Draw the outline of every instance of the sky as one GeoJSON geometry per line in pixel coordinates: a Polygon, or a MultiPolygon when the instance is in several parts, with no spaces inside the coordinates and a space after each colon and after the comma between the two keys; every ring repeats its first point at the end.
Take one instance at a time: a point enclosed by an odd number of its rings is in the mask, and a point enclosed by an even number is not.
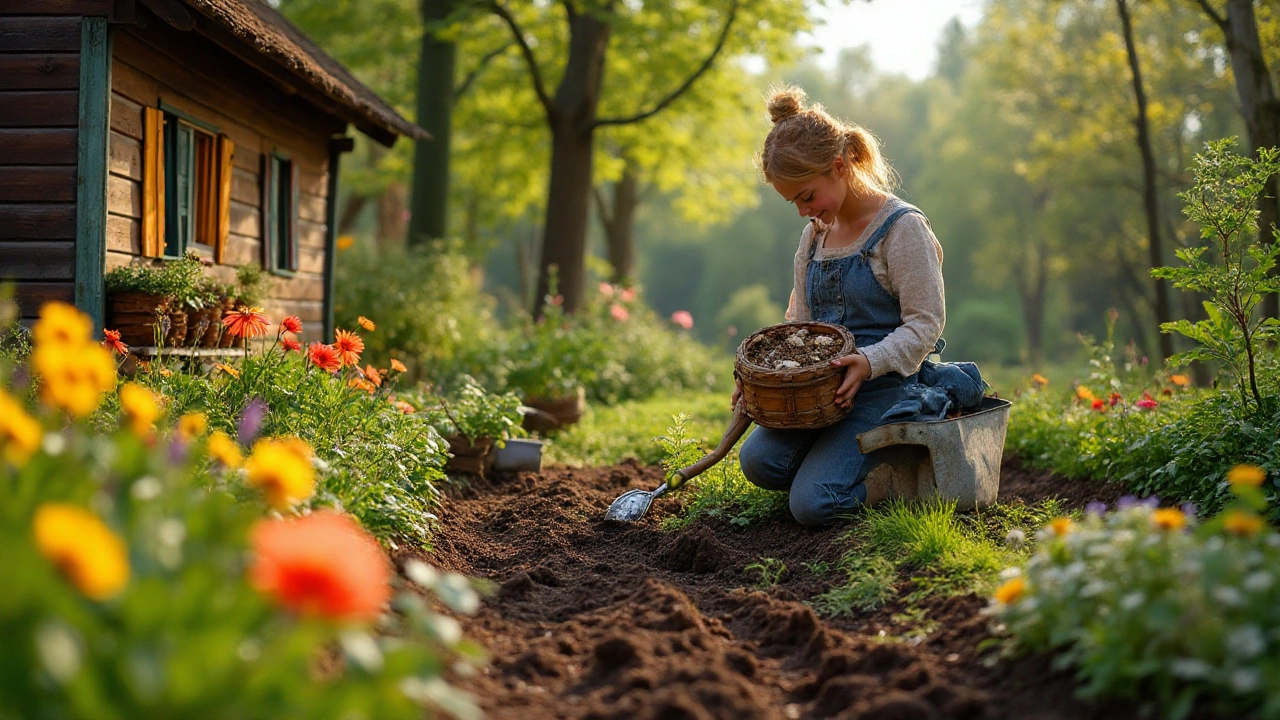
{"type": "Polygon", "coordinates": [[[818,9],[815,16],[827,22],[801,41],[824,49],[819,61],[823,67],[834,68],[839,49],[870,44],[872,58],[877,68],[885,71],[902,73],[915,80],[923,79],[933,71],[936,54],[936,43],[943,29],[952,17],[958,17],[966,26],[973,27],[981,17],[984,0],[854,0],[844,3],[839,0],[828,0],[827,7],[818,9]]]}

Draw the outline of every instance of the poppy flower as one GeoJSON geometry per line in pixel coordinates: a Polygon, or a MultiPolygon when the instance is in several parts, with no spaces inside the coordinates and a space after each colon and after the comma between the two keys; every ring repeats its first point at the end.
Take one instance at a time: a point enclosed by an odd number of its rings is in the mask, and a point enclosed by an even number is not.
{"type": "Polygon", "coordinates": [[[327,509],[299,518],[260,521],[250,533],[254,559],[248,574],[251,584],[283,606],[301,615],[321,617],[333,620],[365,622],[376,620],[383,606],[391,597],[389,564],[378,543],[348,516],[327,509]]]}
{"type": "Polygon", "coordinates": [[[102,342],[103,347],[113,351],[118,355],[127,355],[129,350],[126,344],[122,342],[120,331],[108,329],[104,331],[104,338],[102,342]]]}
{"type": "Polygon", "coordinates": [[[242,307],[227,314],[222,321],[227,328],[227,332],[234,337],[253,338],[263,335],[266,331],[270,324],[265,315],[261,313],[261,308],[242,307]]]}
{"type": "Polygon", "coordinates": [[[302,332],[303,326],[301,319],[297,316],[289,316],[284,318],[281,325],[283,331],[298,334],[302,332]]]}
{"type": "Polygon", "coordinates": [[[332,346],[317,342],[312,342],[308,349],[308,359],[311,364],[327,372],[333,373],[338,371],[342,366],[342,362],[336,349],[332,346]]]}
{"type": "Polygon", "coordinates": [[[358,366],[360,355],[365,347],[363,340],[355,333],[337,329],[333,346],[336,350],[342,366],[358,366]]]}
{"type": "Polygon", "coordinates": [[[300,352],[302,347],[300,342],[292,338],[285,338],[281,340],[281,346],[285,352],[300,352]]]}

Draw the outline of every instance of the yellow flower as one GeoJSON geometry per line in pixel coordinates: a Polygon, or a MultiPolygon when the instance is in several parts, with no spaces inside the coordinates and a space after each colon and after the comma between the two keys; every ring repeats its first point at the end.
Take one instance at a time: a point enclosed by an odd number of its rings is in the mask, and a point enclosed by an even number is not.
{"type": "Polygon", "coordinates": [[[91,319],[72,305],[59,302],[50,302],[41,307],[40,318],[32,328],[33,339],[37,347],[46,347],[58,345],[76,347],[89,342],[93,327],[91,319]]]}
{"type": "Polygon", "coordinates": [[[1085,386],[1081,385],[1076,388],[1077,397],[1082,400],[1091,402],[1096,399],[1090,389],[1085,386]]]}
{"type": "Polygon", "coordinates": [[[82,345],[50,344],[37,347],[32,356],[32,365],[41,379],[41,400],[49,406],[64,410],[76,417],[83,417],[92,413],[99,405],[102,394],[114,388],[116,380],[116,367],[110,352],[95,343],[85,341],[82,345]]]}
{"type": "Polygon", "coordinates": [[[217,430],[210,435],[208,442],[208,452],[210,456],[226,467],[231,468],[238,468],[244,460],[239,445],[224,432],[217,430]]]}
{"type": "Polygon", "coordinates": [[[178,434],[183,440],[190,441],[195,439],[204,434],[207,429],[207,416],[202,412],[192,412],[183,415],[179,420],[177,426],[178,434]]]}
{"type": "Polygon", "coordinates": [[[376,329],[376,324],[371,320],[363,316],[359,316],[357,320],[358,324],[364,329],[371,332],[376,329]]]}
{"type": "Polygon", "coordinates": [[[1234,467],[1228,472],[1227,477],[1228,482],[1233,485],[1245,485],[1255,487],[1261,486],[1265,480],[1266,476],[1266,472],[1261,468],[1255,465],[1249,464],[1239,464],[1234,467]]]}
{"type": "Polygon", "coordinates": [[[354,240],[352,236],[348,235],[344,235],[336,237],[336,246],[338,250],[344,250],[348,249],[354,245],[354,240]]]}
{"type": "Polygon", "coordinates": [[[0,457],[14,466],[21,466],[40,446],[42,431],[40,423],[26,413],[22,405],[2,390],[0,390],[0,457]]]}
{"type": "Polygon", "coordinates": [[[218,370],[232,376],[234,378],[239,379],[240,375],[239,371],[227,364],[220,363],[215,366],[217,370],[218,370]]]}
{"type": "Polygon", "coordinates": [[[126,547],[122,539],[114,533],[95,515],[77,506],[50,503],[39,506],[35,514],[33,531],[37,548],[44,557],[57,567],[60,572],[87,597],[96,600],[103,600],[117,595],[126,585],[130,573],[126,547]]]}
{"type": "Polygon", "coordinates": [[[1226,531],[1232,534],[1244,537],[1252,537],[1262,530],[1265,524],[1264,520],[1255,513],[1239,510],[1231,510],[1225,517],[1223,526],[1226,531]]]}
{"type": "Polygon", "coordinates": [[[1034,373],[1032,379],[1037,385],[1044,386],[1048,384],[1049,380],[1039,373],[1034,373]]]}
{"type": "Polygon", "coordinates": [[[390,367],[394,370],[398,372],[406,372],[407,368],[401,361],[394,358],[390,360],[390,367]]]}
{"type": "Polygon", "coordinates": [[[130,382],[122,386],[119,393],[121,406],[128,418],[130,431],[141,437],[146,437],[151,434],[155,420],[160,416],[161,410],[155,394],[148,389],[138,384],[130,382]]]}
{"type": "Polygon", "coordinates": [[[1175,374],[1170,377],[1170,382],[1179,387],[1186,387],[1190,385],[1190,380],[1188,376],[1180,374],[1175,374]]]}
{"type": "Polygon", "coordinates": [[[1023,579],[1019,577],[1015,577],[1002,584],[995,592],[994,596],[997,601],[1003,604],[1010,604],[1018,600],[1025,593],[1025,583],[1023,579]]]}
{"type": "Polygon", "coordinates": [[[1074,530],[1072,521],[1066,517],[1057,517],[1048,524],[1058,536],[1064,536],[1074,530]]]}
{"type": "Polygon", "coordinates": [[[249,484],[261,490],[272,507],[284,511],[297,503],[310,497],[314,491],[314,470],[309,458],[310,448],[303,441],[295,439],[264,439],[255,443],[252,454],[245,464],[249,484]]]}
{"type": "Polygon", "coordinates": [[[1152,514],[1151,519],[1152,524],[1157,527],[1164,530],[1179,530],[1186,526],[1186,517],[1181,510],[1174,508],[1156,509],[1152,514]]]}

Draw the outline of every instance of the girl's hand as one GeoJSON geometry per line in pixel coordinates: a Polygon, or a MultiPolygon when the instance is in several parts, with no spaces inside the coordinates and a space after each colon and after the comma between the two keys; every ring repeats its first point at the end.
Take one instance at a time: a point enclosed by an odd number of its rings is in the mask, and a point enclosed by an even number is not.
{"type": "Polygon", "coordinates": [[[869,362],[865,356],[857,353],[832,359],[831,365],[846,368],[844,380],[838,388],[835,401],[837,405],[843,408],[848,408],[852,406],[853,399],[861,385],[868,377],[871,371],[869,362]]]}
{"type": "Polygon", "coordinates": [[[735,388],[731,396],[731,410],[735,410],[742,395],[742,385],[740,380],[735,377],[735,388]]]}

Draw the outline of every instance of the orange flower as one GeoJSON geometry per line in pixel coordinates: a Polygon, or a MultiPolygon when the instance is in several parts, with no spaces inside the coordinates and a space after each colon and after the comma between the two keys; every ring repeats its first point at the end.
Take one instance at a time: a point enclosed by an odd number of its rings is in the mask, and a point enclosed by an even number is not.
{"type": "Polygon", "coordinates": [[[1182,511],[1176,508],[1165,508],[1156,510],[1152,513],[1151,520],[1153,525],[1164,530],[1179,530],[1186,526],[1186,516],[1182,511]]]}
{"type": "Polygon", "coordinates": [[[239,371],[230,365],[219,363],[215,365],[216,369],[237,379],[240,377],[239,371]]]}
{"type": "Polygon", "coordinates": [[[1091,390],[1083,385],[1081,385],[1076,387],[1076,395],[1080,400],[1092,402],[1095,398],[1095,397],[1091,390]]]}
{"type": "Polygon", "coordinates": [[[380,387],[382,383],[382,378],[377,369],[371,365],[367,365],[364,371],[364,373],[368,381],[372,383],[376,387],[380,387]]]}
{"type": "Polygon", "coordinates": [[[1240,464],[1233,467],[1227,474],[1227,480],[1233,486],[1238,485],[1245,486],[1260,487],[1266,479],[1266,472],[1260,467],[1250,464],[1240,464]]]}
{"type": "Polygon", "coordinates": [[[243,306],[226,315],[222,321],[227,328],[227,332],[234,337],[253,338],[263,335],[266,331],[270,324],[265,315],[261,313],[261,308],[252,308],[243,306]]]}
{"type": "Polygon", "coordinates": [[[358,366],[360,355],[365,347],[363,340],[357,334],[344,330],[337,330],[334,345],[342,366],[358,366]]]}
{"type": "Polygon", "coordinates": [[[402,362],[398,360],[393,358],[390,362],[390,368],[398,372],[406,372],[407,368],[402,362]]]}
{"type": "Polygon", "coordinates": [[[372,394],[376,389],[373,383],[361,378],[353,378],[348,381],[348,386],[352,388],[362,390],[372,394]]]}
{"type": "Polygon", "coordinates": [[[1009,580],[1002,584],[996,591],[994,596],[997,601],[1005,605],[1013,603],[1023,595],[1025,591],[1025,582],[1022,578],[1018,577],[1009,580]]]}
{"type": "Polygon", "coordinates": [[[129,351],[127,345],[122,342],[120,332],[117,330],[104,329],[104,339],[102,342],[103,347],[111,350],[118,355],[127,355],[129,351]]]}
{"type": "Polygon", "coordinates": [[[416,408],[408,402],[401,400],[396,400],[394,403],[395,407],[405,414],[411,414],[416,412],[416,408]]]}
{"type": "Polygon", "coordinates": [[[327,372],[333,373],[338,371],[343,366],[337,350],[332,346],[317,342],[312,342],[308,349],[308,359],[311,364],[327,372]]]}
{"type": "Polygon", "coordinates": [[[372,321],[364,316],[359,316],[357,320],[358,324],[364,329],[371,332],[376,329],[376,324],[372,321]]]}
{"type": "Polygon", "coordinates": [[[289,316],[284,318],[281,325],[284,331],[297,334],[302,332],[303,326],[301,319],[296,316],[289,316]]]}
{"type": "Polygon", "coordinates": [[[1265,522],[1261,517],[1254,513],[1240,510],[1232,510],[1225,516],[1223,527],[1228,533],[1244,537],[1253,537],[1264,528],[1265,522]]]}
{"type": "Polygon", "coordinates": [[[1074,530],[1072,521],[1066,517],[1057,517],[1048,524],[1058,536],[1064,536],[1074,530]]]}
{"type": "Polygon", "coordinates": [[[1048,384],[1049,380],[1039,373],[1034,373],[1032,379],[1037,385],[1044,386],[1048,384]]]}
{"type": "Polygon", "coordinates": [[[1091,403],[1091,408],[1096,411],[1103,412],[1106,405],[1105,401],[1101,399],[1095,398],[1091,403]]]}
{"type": "Polygon", "coordinates": [[[1180,374],[1175,374],[1170,377],[1170,382],[1179,387],[1186,387],[1190,385],[1190,379],[1188,376],[1180,374]]]}
{"type": "Polygon", "coordinates": [[[250,582],[259,590],[271,596],[281,605],[299,614],[341,621],[375,621],[391,595],[389,565],[378,543],[348,516],[326,510],[298,518],[259,521],[250,534],[255,558],[249,572],[250,582]]]}
{"type": "Polygon", "coordinates": [[[284,338],[281,342],[282,347],[285,352],[300,352],[302,347],[300,342],[292,338],[284,338]]]}

